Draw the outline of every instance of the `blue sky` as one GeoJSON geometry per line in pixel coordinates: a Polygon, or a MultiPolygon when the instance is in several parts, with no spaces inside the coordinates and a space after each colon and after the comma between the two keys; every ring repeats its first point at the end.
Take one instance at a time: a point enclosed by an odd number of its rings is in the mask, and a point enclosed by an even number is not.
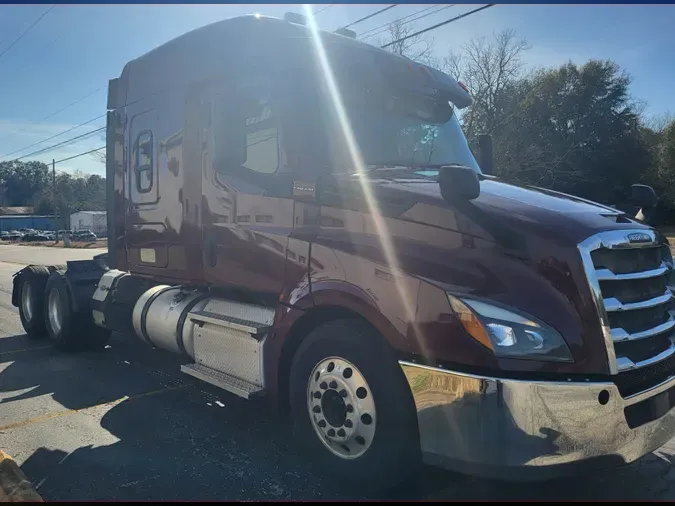
{"type": "MultiPolygon", "coordinates": [[[[55,7],[25,36],[0,58],[0,155],[8,154],[105,113],[107,79],[118,76],[126,62],[187,31],[221,19],[254,12],[281,17],[287,11],[304,12],[301,5],[60,5],[55,7]],[[86,99],[47,120],[41,119],[88,95],[86,99]]],[[[635,98],[646,101],[648,115],[675,111],[675,95],[672,90],[675,79],[675,60],[671,54],[675,45],[675,5],[499,5],[431,32],[436,54],[442,58],[450,48],[456,49],[473,36],[486,36],[503,29],[513,29],[519,38],[526,38],[532,48],[525,54],[525,64],[535,67],[555,66],[571,60],[580,64],[591,58],[613,59],[633,76],[631,91],[635,98]]],[[[50,6],[44,5],[2,5],[0,9],[0,54],[50,6]]],[[[335,5],[316,15],[320,28],[332,30],[384,7],[373,5],[335,5]]],[[[47,163],[104,145],[103,138],[96,135],[33,158],[47,163]]],[[[353,27],[358,34],[428,7],[424,5],[400,5],[353,27]]],[[[88,155],[57,165],[58,170],[104,174],[104,165],[88,155]]],[[[413,23],[413,28],[420,29],[470,10],[477,6],[457,5],[413,23]]],[[[56,143],[105,125],[102,118],[67,134],[0,160],[7,160],[56,143]]]]}

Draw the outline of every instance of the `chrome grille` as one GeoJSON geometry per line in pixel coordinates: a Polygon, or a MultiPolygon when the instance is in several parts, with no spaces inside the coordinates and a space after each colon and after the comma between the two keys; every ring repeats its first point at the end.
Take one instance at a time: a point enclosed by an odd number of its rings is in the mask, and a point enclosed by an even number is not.
{"type": "Polygon", "coordinates": [[[587,239],[578,246],[599,315],[609,359],[610,372],[614,374],[649,366],[675,355],[675,322],[672,311],[674,301],[669,281],[673,265],[672,256],[668,245],[659,243],[654,232],[650,230],[642,231],[629,230],[604,232],[587,239]]]}

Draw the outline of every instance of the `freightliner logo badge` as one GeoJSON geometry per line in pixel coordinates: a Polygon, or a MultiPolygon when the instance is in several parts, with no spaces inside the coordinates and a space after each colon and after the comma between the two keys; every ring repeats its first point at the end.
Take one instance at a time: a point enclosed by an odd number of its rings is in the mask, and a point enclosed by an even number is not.
{"type": "Polygon", "coordinates": [[[650,235],[643,233],[631,233],[626,235],[629,242],[634,243],[638,243],[651,242],[652,240],[650,236],[650,235]]]}

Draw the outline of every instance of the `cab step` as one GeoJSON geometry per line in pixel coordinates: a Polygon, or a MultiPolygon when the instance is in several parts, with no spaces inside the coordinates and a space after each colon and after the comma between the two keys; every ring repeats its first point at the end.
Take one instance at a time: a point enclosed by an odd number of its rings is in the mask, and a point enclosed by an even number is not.
{"type": "Polygon", "coordinates": [[[253,384],[241,379],[226,374],[200,364],[181,365],[181,371],[200,380],[207,382],[245,399],[260,395],[264,392],[264,389],[258,385],[253,384]]]}

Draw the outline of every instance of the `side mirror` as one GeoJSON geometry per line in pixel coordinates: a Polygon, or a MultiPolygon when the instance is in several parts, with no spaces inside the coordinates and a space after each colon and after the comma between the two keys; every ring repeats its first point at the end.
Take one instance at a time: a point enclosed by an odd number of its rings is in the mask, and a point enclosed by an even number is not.
{"type": "Polygon", "coordinates": [[[438,179],[442,196],[446,201],[450,203],[459,199],[468,200],[472,200],[478,197],[480,193],[480,181],[476,172],[468,167],[454,165],[452,166],[445,166],[440,168],[438,179]]]}
{"type": "Polygon", "coordinates": [[[643,209],[648,209],[653,207],[658,203],[658,198],[652,187],[645,185],[635,184],[631,186],[631,200],[633,204],[643,209]]]}
{"type": "Polygon", "coordinates": [[[478,140],[479,144],[479,165],[483,174],[492,175],[494,168],[494,163],[493,140],[491,136],[487,134],[480,135],[478,140]]]}
{"type": "Polygon", "coordinates": [[[645,185],[635,184],[631,186],[631,199],[632,203],[640,208],[635,218],[640,221],[647,224],[652,220],[658,199],[652,187],[645,185]]]}

